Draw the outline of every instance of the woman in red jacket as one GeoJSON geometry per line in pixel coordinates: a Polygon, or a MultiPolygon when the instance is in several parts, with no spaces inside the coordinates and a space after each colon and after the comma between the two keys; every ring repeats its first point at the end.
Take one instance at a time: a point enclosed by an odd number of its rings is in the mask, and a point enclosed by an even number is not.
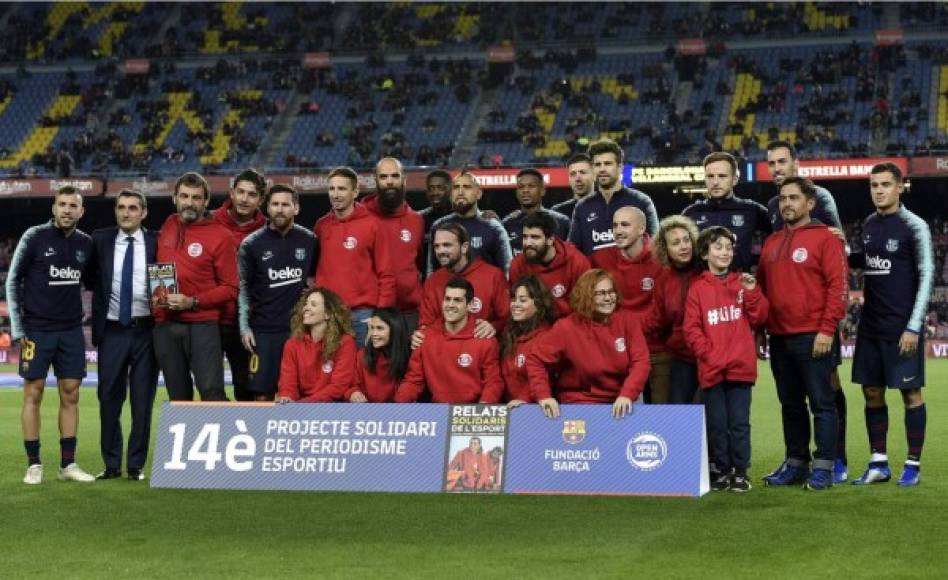
{"type": "Polygon", "coordinates": [[[705,230],[698,238],[697,252],[707,269],[689,288],[683,329],[686,341],[695,354],[708,424],[708,436],[713,464],[711,489],[744,492],[752,489],[746,475],[750,460],[750,421],[751,389],[757,378],[756,348],[753,330],[767,321],[768,303],[753,276],[729,271],[734,255],[735,235],[726,228],[715,226],[705,230]]]}
{"type": "Polygon", "coordinates": [[[398,310],[392,308],[376,309],[368,320],[368,344],[357,359],[354,382],[346,397],[348,401],[357,403],[368,402],[393,402],[398,385],[406,373],[411,353],[410,338],[406,321],[398,310]]]}
{"type": "Polygon", "coordinates": [[[336,293],[318,286],[305,292],[295,306],[291,318],[291,337],[286,343],[282,359],[277,398],[277,403],[298,402],[326,402],[342,400],[352,383],[357,353],[349,310],[336,293]]]}
{"type": "Polygon", "coordinates": [[[612,404],[613,415],[618,419],[630,412],[632,404],[642,393],[651,369],[649,352],[637,316],[633,312],[616,310],[621,299],[612,275],[601,269],[593,269],[580,276],[571,293],[570,303],[574,313],[557,321],[552,329],[534,342],[527,354],[526,365],[533,398],[538,401],[548,417],[559,417],[559,403],[589,403],[612,404]],[[554,393],[548,373],[555,368],[560,373],[554,393]]]}
{"type": "Polygon", "coordinates": [[[652,392],[652,402],[667,402],[673,404],[688,404],[696,402],[698,387],[697,368],[693,353],[686,343],[682,331],[686,300],[689,287],[701,272],[698,260],[694,251],[698,236],[697,226],[690,218],[679,215],[671,215],[661,221],[655,244],[655,254],[664,267],[656,282],[650,309],[642,319],[643,333],[647,336],[652,335],[665,342],[666,349],[672,356],[670,375],[670,386],[666,401],[656,400],[656,392],[652,392]]]}
{"type": "Polygon", "coordinates": [[[507,325],[501,337],[501,368],[506,387],[505,396],[511,408],[532,401],[525,364],[527,351],[531,342],[544,334],[556,320],[556,308],[551,294],[537,275],[528,274],[517,279],[511,289],[511,300],[510,304],[511,320],[507,325]]]}

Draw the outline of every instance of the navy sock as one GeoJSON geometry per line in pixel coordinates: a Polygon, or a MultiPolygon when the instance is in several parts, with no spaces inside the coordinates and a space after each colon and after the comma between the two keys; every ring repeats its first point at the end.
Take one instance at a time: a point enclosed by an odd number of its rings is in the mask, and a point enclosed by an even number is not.
{"type": "Polygon", "coordinates": [[[28,465],[41,464],[40,453],[40,441],[38,440],[24,440],[24,445],[28,460],[28,465]]]}
{"type": "Polygon", "coordinates": [[[886,406],[875,408],[867,407],[865,410],[866,421],[871,453],[883,454],[887,454],[888,409],[886,406]]]}
{"type": "Polygon", "coordinates": [[[60,439],[61,453],[61,467],[64,468],[70,464],[75,462],[75,451],[77,443],[76,437],[68,437],[60,439]]]}
{"type": "Polygon", "coordinates": [[[908,451],[907,460],[919,462],[924,443],[927,418],[927,413],[925,403],[917,407],[906,409],[905,416],[905,428],[908,445],[908,451]]]}
{"type": "Polygon", "coordinates": [[[847,409],[845,394],[842,388],[835,392],[835,403],[838,419],[836,458],[842,460],[843,464],[848,464],[848,460],[846,452],[847,409]]]}

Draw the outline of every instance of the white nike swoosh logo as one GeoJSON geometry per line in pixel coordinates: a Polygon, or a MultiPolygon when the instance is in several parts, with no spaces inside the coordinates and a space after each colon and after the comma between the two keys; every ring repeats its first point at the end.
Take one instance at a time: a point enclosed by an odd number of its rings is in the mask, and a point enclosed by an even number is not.
{"type": "Polygon", "coordinates": [[[916,378],[916,376],[912,376],[912,377],[903,378],[903,383],[907,383],[910,382],[916,378]]]}
{"type": "Polygon", "coordinates": [[[56,252],[47,252],[43,254],[45,255],[43,256],[48,257],[56,254],[54,253],[56,252]]]}

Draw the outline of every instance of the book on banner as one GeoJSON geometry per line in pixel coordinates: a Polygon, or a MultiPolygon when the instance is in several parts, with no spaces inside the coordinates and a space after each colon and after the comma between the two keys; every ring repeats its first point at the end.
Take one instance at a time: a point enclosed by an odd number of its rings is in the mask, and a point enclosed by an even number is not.
{"type": "Polygon", "coordinates": [[[153,305],[165,308],[169,307],[168,300],[168,295],[179,293],[175,264],[170,262],[148,264],[147,269],[150,295],[153,305]]]}

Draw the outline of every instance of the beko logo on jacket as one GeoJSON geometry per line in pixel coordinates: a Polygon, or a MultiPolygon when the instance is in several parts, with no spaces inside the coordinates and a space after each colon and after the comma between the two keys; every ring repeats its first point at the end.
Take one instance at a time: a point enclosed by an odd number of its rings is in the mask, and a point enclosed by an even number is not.
{"type": "Polygon", "coordinates": [[[73,285],[78,284],[81,277],[81,271],[67,266],[61,268],[51,265],[49,267],[49,285],[73,285]]]}
{"type": "Polygon", "coordinates": [[[276,283],[270,285],[271,288],[294,283],[301,281],[303,276],[303,268],[292,268],[288,266],[278,270],[268,268],[268,276],[271,281],[276,283]]]}
{"type": "Polygon", "coordinates": [[[614,235],[611,229],[604,232],[600,232],[594,229],[592,232],[592,240],[594,243],[605,242],[614,242],[614,235]]]}
{"type": "Polygon", "coordinates": [[[865,260],[866,266],[872,269],[872,272],[865,272],[868,274],[888,274],[892,266],[891,260],[876,255],[874,256],[867,256],[865,260]]]}

